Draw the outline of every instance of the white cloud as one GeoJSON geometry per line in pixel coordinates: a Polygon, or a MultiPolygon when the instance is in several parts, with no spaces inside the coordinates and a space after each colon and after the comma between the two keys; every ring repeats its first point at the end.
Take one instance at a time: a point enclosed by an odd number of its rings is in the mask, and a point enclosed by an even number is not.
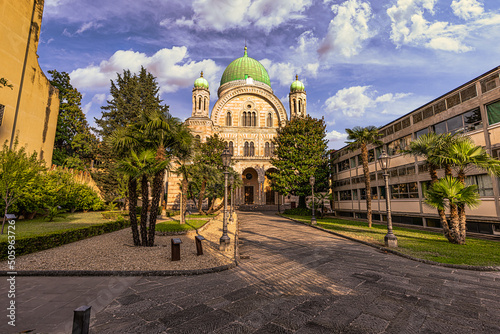
{"type": "Polygon", "coordinates": [[[92,97],[92,102],[96,103],[101,104],[105,101],[106,101],[106,94],[95,94],[93,98],[92,97]]]}
{"type": "Polygon", "coordinates": [[[76,34],[80,34],[86,31],[87,30],[92,29],[96,29],[102,27],[102,24],[95,22],[91,22],[93,21],[85,23],[74,33],[76,34]]]}
{"type": "Polygon", "coordinates": [[[165,48],[160,50],[151,56],[147,56],[145,53],[120,50],[115,52],[108,60],[104,60],[98,65],[90,65],[84,68],[80,68],[71,72],[72,83],[79,89],[91,89],[95,90],[110,86],[110,80],[116,79],[117,73],[123,73],[123,69],[127,69],[134,73],[139,72],[141,65],[148,69],[157,79],[160,89],[160,93],[168,92],[166,93],[174,92],[181,88],[192,86],[194,81],[199,75],[201,71],[204,71],[204,77],[211,83],[213,90],[218,77],[217,75],[220,69],[213,60],[208,59],[198,62],[190,60],[186,47],[179,47],[165,48]]]}
{"type": "Polygon", "coordinates": [[[85,105],[82,109],[82,111],[85,115],[90,111],[92,104],[92,102],[90,102],[86,104],[85,105]]]}
{"type": "Polygon", "coordinates": [[[296,1],[283,0],[195,0],[192,5],[194,13],[192,18],[182,18],[175,21],[179,25],[221,31],[232,28],[246,27],[252,25],[261,29],[267,32],[289,20],[301,19],[305,17],[301,14],[312,4],[312,0],[294,0],[296,1]]]}
{"type": "Polygon", "coordinates": [[[469,20],[481,16],[484,12],[483,4],[475,0],[453,0],[451,7],[455,15],[465,20],[469,20]]]}
{"type": "Polygon", "coordinates": [[[448,22],[442,21],[430,22],[423,16],[427,12],[434,15],[434,6],[437,0],[398,0],[397,4],[387,9],[387,13],[391,20],[391,39],[398,48],[404,45],[417,46],[423,46],[432,49],[456,52],[464,52],[471,51],[473,48],[465,44],[464,40],[468,32],[468,27],[465,25],[454,25],[448,22]]]}
{"type": "Polygon", "coordinates": [[[406,93],[398,93],[394,94],[390,93],[378,96],[376,96],[377,92],[371,89],[371,86],[355,86],[353,87],[345,88],[338,91],[335,95],[328,98],[325,102],[325,110],[330,113],[338,111],[342,112],[343,115],[349,117],[360,117],[364,116],[366,110],[375,108],[381,105],[386,106],[391,104],[398,100],[411,95],[406,93]]]}
{"type": "Polygon", "coordinates": [[[349,0],[340,5],[335,4],[331,6],[332,12],[336,14],[335,18],[330,21],[327,34],[319,47],[318,52],[323,56],[331,54],[341,55],[345,57],[351,57],[358,54],[361,50],[364,42],[375,35],[374,31],[370,29],[368,23],[372,16],[371,8],[369,3],[358,0],[349,0]]]}
{"type": "Polygon", "coordinates": [[[335,130],[332,130],[328,132],[327,131],[326,138],[329,142],[329,146],[330,148],[334,147],[338,148],[344,146],[347,139],[347,135],[346,133],[342,133],[335,130]]]}

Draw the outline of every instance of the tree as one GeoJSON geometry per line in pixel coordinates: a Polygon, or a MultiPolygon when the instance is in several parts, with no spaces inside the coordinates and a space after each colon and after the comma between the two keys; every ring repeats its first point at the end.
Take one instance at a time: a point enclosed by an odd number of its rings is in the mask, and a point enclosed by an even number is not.
{"type": "MultiPolygon", "coordinates": [[[[444,164],[454,166],[458,180],[461,184],[465,186],[466,176],[467,172],[473,168],[477,168],[486,171],[489,175],[500,176],[500,161],[493,158],[488,154],[484,148],[475,144],[470,137],[466,137],[462,136],[457,138],[457,140],[451,144],[447,151],[442,153],[438,158],[444,164]]],[[[460,232],[461,233],[460,238],[465,241],[466,233],[466,219],[465,204],[460,202],[457,206],[458,209],[459,223],[461,227],[460,232]]]]}
{"type": "MultiPolygon", "coordinates": [[[[438,181],[438,176],[437,171],[444,162],[441,157],[445,155],[450,146],[457,140],[457,134],[436,134],[432,132],[421,136],[411,142],[409,148],[405,150],[402,150],[402,153],[423,158],[426,159],[426,164],[427,164],[431,180],[431,186],[438,181]]],[[[450,231],[446,217],[444,208],[437,206],[437,209],[444,235],[451,243],[453,239],[450,235],[450,231]]],[[[450,177],[452,172],[449,164],[445,164],[445,175],[450,177]]]]}
{"type": "Polygon", "coordinates": [[[82,169],[90,165],[91,160],[95,158],[95,151],[97,143],[97,139],[91,131],[85,116],[81,108],[82,95],[78,90],[71,85],[68,73],[55,70],[49,71],[52,76],[51,85],[55,87],[59,90],[60,107],[59,112],[54,144],[53,159],[54,164],[59,165],[65,165],[71,168],[82,169]]]}
{"type": "Polygon", "coordinates": [[[384,144],[378,139],[381,136],[377,127],[373,126],[361,127],[357,126],[352,129],[345,129],[348,135],[347,139],[351,141],[345,142],[349,145],[348,149],[352,151],[359,149],[361,149],[361,155],[365,185],[366,196],[367,212],[368,224],[371,229],[372,225],[371,190],[368,163],[368,151],[367,147],[371,144],[376,145],[380,145],[384,144]]]}
{"type": "Polygon", "coordinates": [[[3,200],[5,205],[4,212],[4,217],[2,223],[1,235],[3,233],[6,217],[9,211],[9,207],[18,200],[23,193],[23,189],[32,185],[41,172],[45,170],[43,162],[37,159],[37,153],[27,154],[24,147],[17,149],[17,139],[12,150],[7,146],[7,142],[5,142],[1,151],[0,152],[0,195],[3,200]]]}
{"type": "Polygon", "coordinates": [[[275,156],[271,158],[271,162],[276,168],[276,170],[270,171],[269,176],[273,190],[285,194],[299,195],[299,207],[306,208],[306,204],[305,197],[311,194],[311,187],[309,183],[310,176],[314,175],[316,179],[315,186],[315,191],[322,191],[328,189],[327,144],[324,119],[315,119],[307,116],[304,118],[296,118],[292,120],[284,127],[277,130],[277,135],[273,141],[275,148],[275,156]]]}
{"type": "MultiPolygon", "coordinates": [[[[168,107],[162,104],[158,94],[159,89],[154,77],[142,67],[140,73],[132,75],[124,70],[124,75],[128,81],[125,91],[131,93],[130,103],[134,103],[136,108],[135,113],[132,117],[136,121],[117,128],[109,135],[111,144],[115,151],[115,161],[126,163],[129,156],[134,154],[138,157],[142,157],[142,165],[137,165],[136,171],[132,176],[130,186],[134,188],[133,179],[137,180],[140,176],[142,198],[141,223],[142,246],[154,246],[156,220],[163,187],[165,169],[169,167],[174,157],[184,157],[190,154],[193,138],[189,131],[178,119],[171,116],[168,112],[168,107]],[[149,182],[152,178],[152,196],[151,207],[149,203],[149,182]],[[149,227],[146,234],[146,224],[149,211],[149,227]]],[[[108,102],[110,106],[116,106],[115,115],[125,115],[131,109],[122,91],[115,89],[114,94],[118,99],[108,102]]],[[[108,119],[109,123],[103,123],[103,134],[107,133],[109,124],[119,125],[123,120],[119,121],[108,119]]],[[[134,195],[130,193],[129,202],[133,205],[134,195]]]]}
{"type": "Polygon", "coordinates": [[[462,222],[459,217],[458,206],[467,206],[471,208],[477,207],[480,202],[476,185],[466,186],[459,180],[451,176],[445,176],[447,177],[437,180],[425,193],[425,203],[433,207],[443,210],[447,207],[449,207],[450,215],[449,227],[448,240],[453,243],[460,244],[465,244],[465,234],[466,228],[465,221],[462,222]]]}

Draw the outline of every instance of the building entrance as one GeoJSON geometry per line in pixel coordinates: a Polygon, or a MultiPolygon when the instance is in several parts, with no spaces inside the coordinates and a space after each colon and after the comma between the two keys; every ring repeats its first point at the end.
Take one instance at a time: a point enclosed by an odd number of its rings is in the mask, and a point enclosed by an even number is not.
{"type": "Polygon", "coordinates": [[[253,204],[254,202],[254,191],[253,186],[246,186],[244,187],[245,195],[245,204],[253,204]]]}

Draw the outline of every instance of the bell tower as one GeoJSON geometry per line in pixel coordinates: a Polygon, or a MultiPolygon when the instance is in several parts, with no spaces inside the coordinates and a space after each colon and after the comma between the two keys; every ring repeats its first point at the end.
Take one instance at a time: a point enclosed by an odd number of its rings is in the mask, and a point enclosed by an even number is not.
{"type": "Polygon", "coordinates": [[[192,102],[193,106],[192,111],[192,117],[209,117],[209,105],[210,99],[209,84],[207,80],[203,77],[203,73],[202,71],[199,78],[195,80],[194,85],[192,92],[192,102]]]}
{"type": "Polygon", "coordinates": [[[298,80],[298,75],[296,75],[296,80],[291,84],[290,89],[289,98],[290,114],[290,118],[292,119],[301,117],[305,117],[307,115],[306,108],[307,101],[305,87],[303,83],[298,80]]]}

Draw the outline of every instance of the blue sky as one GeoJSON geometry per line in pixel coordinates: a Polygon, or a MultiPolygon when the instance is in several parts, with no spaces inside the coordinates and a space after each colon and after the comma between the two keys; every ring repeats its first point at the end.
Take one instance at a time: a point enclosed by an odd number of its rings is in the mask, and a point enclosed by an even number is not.
{"type": "Polygon", "coordinates": [[[100,117],[100,106],[105,105],[111,81],[126,68],[134,72],[144,66],[157,77],[161,90],[161,96],[174,116],[184,119],[191,115],[191,88],[202,70],[210,84],[212,107],[217,97],[216,93],[222,72],[231,61],[243,55],[243,49],[246,39],[249,56],[260,61],[268,70],[273,90],[288,111],[288,89],[297,74],[306,87],[309,114],[317,118],[325,116],[331,149],[344,146],[346,128],[371,125],[381,126],[474,78],[500,64],[500,3],[496,1],[474,0],[324,0],[193,0],[46,0],[38,52],[40,65],[45,72],[52,69],[69,72],[73,84],[84,96],[82,106],[91,125],[94,117],[100,117]]]}

